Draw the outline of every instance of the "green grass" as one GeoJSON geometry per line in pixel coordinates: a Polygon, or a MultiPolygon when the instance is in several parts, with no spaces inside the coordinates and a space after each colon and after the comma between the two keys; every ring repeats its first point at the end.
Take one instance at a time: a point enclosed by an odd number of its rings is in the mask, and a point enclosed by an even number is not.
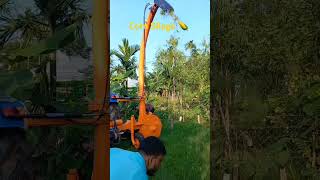
{"type": "Polygon", "coordinates": [[[153,180],[205,180],[209,179],[209,175],[210,161],[209,157],[210,147],[209,127],[208,127],[190,122],[183,122],[175,123],[174,128],[172,131],[169,128],[168,123],[164,121],[164,126],[161,138],[164,142],[166,146],[167,154],[163,163],[162,164],[161,169],[157,172],[155,177],[151,178],[153,180]]]}
{"type": "MultiPolygon", "coordinates": [[[[163,127],[161,136],[161,140],[165,143],[167,154],[162,164],[160,169],[154,177],[150,178],[150,180],[206,180],[210,179],[210,129],[208,123],[201,124],[197,124],[195,119],[187,118],[185,122],[176,122],[172,131],[170,128],[170,122],[167,117],[172,117],[172,110],[170,114],[165,110],[161,110],[154,113],[159,116],[163,124],[163,127]]],[[[118,147],[129,150],[135,151],[131,144],[130,140],[128,141],[123,141],[118,147]]]]}
{"type": "MultiPolygon", "coordinates": [[[[167,154],[161,166],[160,170],[156,173],[155,177],[150,178],[150,180],[208,180],[209,178],[210,159],[209,158],[210,148],[210,144],[209,127],[190,122],[181,122],[175,123],[173,132],[164,120],[163,125],[164,125],[161,137],[161,140],[165,143],[167,154]]],[[[129,150],[136,151],[132,146],[130,141],[123,141],[118,147],[129,150]]]]}

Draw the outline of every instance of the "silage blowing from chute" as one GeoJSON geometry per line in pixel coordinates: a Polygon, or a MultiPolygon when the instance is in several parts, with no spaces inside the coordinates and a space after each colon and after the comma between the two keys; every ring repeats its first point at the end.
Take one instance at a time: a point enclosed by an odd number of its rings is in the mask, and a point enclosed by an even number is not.
{"type": "Polygon", "coordinates": [[[173,9],[168,12],[164,11],[161,11],[161,15],[168,15],[172,17],[175,23],[178,23],[180,27],[184,30],[188,30],[188,26],[183,22],[181,21],[177,15],[176,16],[173,9]]]}

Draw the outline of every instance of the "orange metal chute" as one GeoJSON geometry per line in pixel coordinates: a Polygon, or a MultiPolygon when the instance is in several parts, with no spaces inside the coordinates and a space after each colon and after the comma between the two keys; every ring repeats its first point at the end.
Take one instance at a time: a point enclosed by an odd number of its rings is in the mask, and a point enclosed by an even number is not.
{"type": "MultiPolygon", "coordinates": [[[[148,17],[140,47],[139,75],[139,114],[138,121],[136,121],[135,117],[131,115],[131,119],[124,122],[123,120],[119,119],[115,121],[110,121],[110,128],[116,128],[120,131],[124,132],[125,131],[130,131],[130,138],[135,148],[139,148],[140,144],[140,140],[135,135],[136,130],[144,138],[152,136],[160,137],[162,128],[162,124],[159,117],[151,113],[146,113],[146,99],[144,87],[145,83],[144,84],[145,78],[145,69],[144,71],[145,63],[145,52],[147,40],[150,30],[151,24],[159,7],[156,3],[152,7],[148,17]]],[[[127,102],[133,100],[123,99],[120,98],[118,101],[121,102],[127,102]]]]}

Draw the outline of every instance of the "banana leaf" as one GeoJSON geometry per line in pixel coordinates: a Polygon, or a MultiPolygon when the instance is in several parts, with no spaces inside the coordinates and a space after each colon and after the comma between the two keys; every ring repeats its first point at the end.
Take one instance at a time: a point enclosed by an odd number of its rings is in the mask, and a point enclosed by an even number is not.
{"type": "Polygon", "coordinates": [[[23,49],[19,49],[12,52],[15,56],[26,56],[24,57],[33,56],[37,56],[43,54],[47,54],[55,51],[66,46],[75,40],[75,36],[74,33],[77,27],[77,24],[73,24],[69,26],[58,31],[52,36],[47,39],[44,40],[34,44],[29,47],[23,49]]]}

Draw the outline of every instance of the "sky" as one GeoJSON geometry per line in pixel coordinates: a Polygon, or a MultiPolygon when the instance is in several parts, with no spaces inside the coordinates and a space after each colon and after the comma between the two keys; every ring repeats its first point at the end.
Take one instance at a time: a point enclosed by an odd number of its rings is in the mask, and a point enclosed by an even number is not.
{"type": "MultiPolygon", "coordinates": [[[[166,48],[166,41],[172,36],[178,37],[180,39],[178,47],[180,50],[184,50],[184,45],[191,40],[199,47],[204,39],[209,43],[210,27],[210,0],[166,0],[174,9],[175,13],[188,27],[188,31],[184,31],[178,26],[175,27],[180,31],[172,30],[168,32],[161,30],[150,30],[146,51],[146,67],[148,72],[152,71],[153,64],[155,61],[157,51],[162,48],[166,48]]],[[[134,44],[140,45],[142,37],[142,29],[136,30],[129,29],[130,23],[138,24],[142,24],[144,10],[146,3],[153,3],[153,0],[110,0],[110,49],[118,49],[118,45],[122,43],[122,38],[127,38],[132,46],[134,44]]],[[[160,15],[160,8],[155,17],[153,22],[158,22],[161,24],[173,24],[174,22],[171,16],[164,16],[160,15]]],[[[20,5],[19,6],[23,12],[27,8],[32,8],[34,5],[32,0],[15,0],[16,5],[20,5]]],[[[90,47],[92,44],[92,28],[90,23],[84,28],[85,36],[90,47]]],[[[87,9],[88,13],[92,13],[93,9],[92,1],[86,0],[84,5],[84,9],[87,9]]],[[[137,61],[139,58],[139,51],[136,55],[137,61]]],[[[148,17],[149,11],[148,9],[145,16],[148,17]]],[[[71,57],[75,59],[80,57],[71,57]]]]}
{"type": "MultiPolygon", "coordinates": [[[[168,32],[161,30],[150,30],[146,51],[146,61],[147,71],[152,71],[152,67],[158,50],[162,48],[166,48],[166,42],[172,35],[180,39],[178,47],[180,50],[184,50],[184,45],[191,40],[199,47],[205,38],[209,43],[210,25],[210,0],[167,0],[174,9],[175,13],[179,18],[182,21],[189,27],[188,31],[183,31],[177,25],[176,28],[180,31],[172,30],[168,32]]],[[[110,0],[110,45],[111,49],[118,49],[118,45],[122,43],[122,38],[128,38],[130,46],[134,44],[140,45],[142,37],[142,29],[136,30],[129,29],[130,23],[138,24],[142,24],[143,20],[144,9],[147,2],[152,3],[154,1],[138,0],[110,0]]],[[[158,10],[153,22],[158,22],[161,24],[173,24],[174,22],[171,16],[160,16],[160,10],[158,10]]],[[[147,19],[150,10],[147,10],[145,15],[147,19]]],[[[136,55],[137,59],[139,59],[139,51],[136,55]]]]}

